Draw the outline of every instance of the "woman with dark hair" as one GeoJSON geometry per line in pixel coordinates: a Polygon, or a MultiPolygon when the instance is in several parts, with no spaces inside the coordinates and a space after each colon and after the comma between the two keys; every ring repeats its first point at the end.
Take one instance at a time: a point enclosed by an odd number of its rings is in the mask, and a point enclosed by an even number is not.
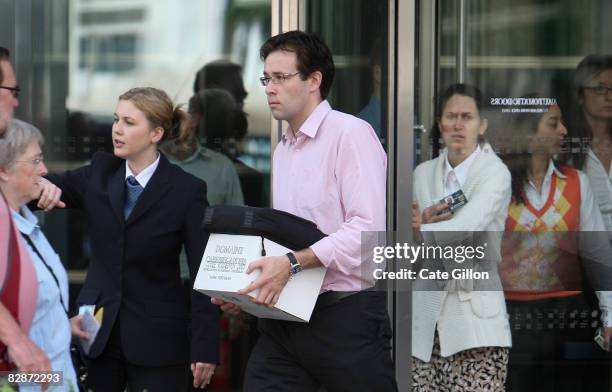
{"type": "Polygon", "coordinates": [[[242,77],[242,67],[238,64],[225,60],[215,60],[204,65],[196,74],[194,84],[193,93],[196,94],[200,91],[206,89],[221,89],[229,92],[234,99],[238,108],[242,110],[244,106],[244,101],[249,94],[245,89],[242,77]]]}
{"type": "MultiPolygon", "coordinates": [[[[609,351],[609,340],[612,336],[612,299],[606,281],[610,279],[609,258],[612,251],[605,235],[603,221],[586,176],[578,170],[560,164],[553,159],[560,151],[567,133],[559,106],[554,103],[531,107],[535,112],[512,112],[509,129],[515,139],[515,151],[502,157],[512,173],[512,197],[505,226],[506,230],[502,248],[503,262],[499,267],[514,333],[510,359],[508,383],[514,390],[561,391],[598,391],[609,382],[608,372],[604,370],[610,364],[583,361],[567,366],[562,363],[572,358],[571,345],[581,342],[587,350],[595,351],[592,309],[586,298],[590,285],[600,289],[597,294],[602,315],[604,346],[609,351]],[[545,314],[546,321],[539,319],[536,314],[545,314]],[[583,277],[583,271],[588,275],[588,284],[583,277]]],[[[546,100],[542,95],[533,94],[524,98],[546,100]]]]}
{"type": "MultiPolygon", "coordinates": [[[[463,261],[461,265],[472,265],[472,269],[488,268],[489,278],[486,282],[451,277],[441,286],[434,280],[420,278],[413,283],[412,353],[413,357],[413,391],[436,391],[461,389],[467,391],[504,391],[508,353],[511,339],[505,305],[496,265],[500,259],[500,233],[503,229],[510,196],[510,175],[506,167],[496,155],[490,145],[481,141],[489,123],[483,116],[483,94],[475,87],[463,83],[449,86],[441,95],[438,102],[437,119],[445,146],[438,157],[419,165],[414,172],[414,193],[413,226],[423,237],[424,245],[449,246],[487,244],[486,257],[477,263],[472,259],[463,261]],[[454,210],[445,200],[461,191],[468,203],[454,210]]],[[[454,268],[452,260],[441,260],[444,265],[439,268],[446,272],[454,268]]],[[[428,260],[423,263],[423,268],[431,269],[437,260],[428,260]]]]}
{"type": "Polygon", "coordinates": [[[576,154],[572,151],[564,155],[564,159],[578,169],[583,170],[589,179],[607,231],[612,239],[612,55],[589,55],[582,60],[577,67],[575,74],[568,126],[569,136],[574,139],[580,140],[580,144],[576,154]]]}
{"type": "Polygon", "coordinates": [[[235,118],[245,114],[237,106],[236,102],[228,91],[220,89],[204,89],[193,95],[189,102],[189,111],[192,121],[191,125],[195,129],[198,139],[202,141],[205,146],[215,151],[226,154],[231,160],[239,155],[236,146],[236,142],[242,139],[244,135],[237,136],[232,130],[235,118]]]}
{"type": "Polygon", "coordinates": [[[202,114],[201,104],[202,100],[195,97],[205,97],[199,93],[203,90],[218,92],[220,90],[227,91],[232,99],[232,110],[227,110],[228,102],[227,98],[217,93],[213,94],[222,102],[217,103],[216,100],[209,100],[208,105],[212,110],[208,111],[205,119],[209,122],[208,115],[217,116],[222,113],[229,118],[220,123],[218,119],[211,123],[216,124],[210,135],[203,134],[199,135],[206,138],[206,145],[213,150],[227,155],[230,159],[235,160],[240,156],[240,143],[246,136],[248,132],[248,121],[247,114],[243,111],[244,101],[248,95],[242,80],[242,66],[225,60],[216,60],[205,65],[197,72],[194,84],[194,95],[192,99],[198,99],[199,109],[197,113],[202,114]]]}
{"type": "MultiPolygon", "coordinates": [[[[86,387],[94,392],[123,391],[127,385],[130,391],[185,391],[188,387],[189,363],[194,377],[193,386],[202,388],[209,383],[219,358],[219,338],[218,311],[208,297],[184,286],[180,277],[179,256],[183,245],[186,251],[191,279],[195,278],[207,239],[200,226],[207,204],[205,183],[170,163],[157,149],[162,141],[174,141],[178,145],[189,142],[188,115],[173,103],[164,91],[153,88],[133,88],[121,95],[114,116],[112,131],[114,154],[96,153],[88,166],[47,177],[63,190],[62,199],[68,208],[79,208],[86,214],[90,233],[92,254],[85,283],[76,301],[80,305],[94,305],[96,314],[102,314],[100,329],[87,352],[89,363],[86,387]]],[[[82,333],[81,316],[72,319],[73,331],[82,333]]]]}
{"type": "MultiPolygon", "coordinates": [[[[189,100],[189,112],[191,116],[191,125],[195,130],[195,134],[202,144],[208,151],[225,155],[232,161],[235,171],[239,177],[240,185],[233,186],[231,201],[226,204],[245,204],[251,206],[264,207],[264,177],[262,173],[248,166],[240,160],[239,144],[246,134],[246,115],[233,98],[231,94],[224,90],[216,88],[211,88],[199,91],[189,100]],[[244,133],[239,132],[235,126],[238,118],[243,118],[245,124],[244,133]]],[[[212,190],[218,192],[223,190],[212,190]]]]}
{"type": "Polygon", "coordinates": [[[222,145],[224,133],[227,126],[231,126],[237,108],[233,99],[227,91],[219,89],[201,90],[190,99],[188,109],[190,116],[190,122],[188,142],[184,144],[177,144],[172,141],[162,143],[162,151],[168,155],[171,162],[177,165],[187,172],[205,181],[207,185],[207,200],[212,205],[224,204],[229,205],[243,205],[244,201],[239,178],[233,163],[228,157],[210,147],[201,145],[199,139],[209,140],[218,138],[218,146],[222,145]]]}

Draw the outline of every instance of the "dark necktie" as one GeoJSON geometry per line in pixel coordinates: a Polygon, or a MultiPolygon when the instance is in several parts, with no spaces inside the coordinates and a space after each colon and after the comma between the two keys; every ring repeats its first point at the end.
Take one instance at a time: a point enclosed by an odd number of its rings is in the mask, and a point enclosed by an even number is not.
{"type": "Polygon", "coordinates": [[[134,176],[129,176],[126,180],[126,196],[124,208],[124,218],[127,220],[136,204],[139,197],[143,190],[143,188],[137,181],[134,176]]]}

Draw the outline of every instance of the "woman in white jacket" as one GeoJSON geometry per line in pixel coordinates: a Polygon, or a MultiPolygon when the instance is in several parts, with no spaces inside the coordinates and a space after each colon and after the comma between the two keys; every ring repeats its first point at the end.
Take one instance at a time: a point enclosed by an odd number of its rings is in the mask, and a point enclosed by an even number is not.
{"type": "MultiPolygon", "coordinates": [[[[486,247],[486,260],[473,260],[459,264],[445,259],[441,268],[449,270],[458,266],[472,270],[488,269],[489,279],[481,281],[463,278],[432,281],[423,279],[416,280],[413,285],[413,321],[412,325],[413,391],[504,391],[511,337],[505,304],[496,265],[500,258],[500,243],[511,193],[509,171],[493,151],[490,145],[480,142],[487,128],[487,120],[481,116],[483,101],[482,93],[475,87],[463,84],[455,84],[446,89],[439,99],[437,119],[445,147],[439,156],[418,166],[414,174],[414,186],[413,227],[421,234],[425,246],[457,247],[467,244],[486,247]],[[443,200],[460,190],[467,199],[466,204],[451,211],[443,200]]],[[[422,269],[430,269],[435,263],[425,259],[422,263],[422,269]]]]}

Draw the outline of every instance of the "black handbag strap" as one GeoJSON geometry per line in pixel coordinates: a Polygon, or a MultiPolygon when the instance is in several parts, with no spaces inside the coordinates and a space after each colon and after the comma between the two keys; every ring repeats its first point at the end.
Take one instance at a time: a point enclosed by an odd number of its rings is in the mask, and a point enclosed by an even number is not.
{"type": "Polygon", "coordinates": [[[61,304],[67,315],[68,315],[68,309],[64,300],[62,296],[62,290],[57,277],[55,273],[48,263],[47,263],[42,255],[34,243],[28,235],[23,233],[21,234],[43,263],[52,276],[57,286],[59,291],[60,299],[61,304]]]}

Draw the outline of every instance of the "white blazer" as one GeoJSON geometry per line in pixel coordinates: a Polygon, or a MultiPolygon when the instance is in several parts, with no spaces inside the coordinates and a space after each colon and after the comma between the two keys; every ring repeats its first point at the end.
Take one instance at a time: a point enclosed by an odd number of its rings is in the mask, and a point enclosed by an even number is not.
{"type": "MultiPolygon", "coordinates": [[[[501,241],[511,196],[511,176],[506,166],[496,155],[490,145],[485,144],[470,166],[466,180],[461,189],[469,202],[456,211],[450,220],[420,226],[426,244],[449,245],[462,242],[462,235],[468,236],[477,231],[487,243],[487,260],[495,261],[493,268],[489,270],[495,289],[477,290],[479,282],[468,280],[459,281],[451,280],[436,289],[430,281],[415,280],[413,287],[412,355],[426,362],[430,360],[433,346],[434,334],[437,327],[441,349],[441,355],[445,357],[467,349],[481,347],[511,347],[511,335],[503,292],[496,265],[501,259],[500,253],[501,241]]],[[[419,165],[414,172],[414,198],[418,203],[421,212],[443,197],[443,176],[447,152],[445,148],[438,157],[419,165]]]]}

